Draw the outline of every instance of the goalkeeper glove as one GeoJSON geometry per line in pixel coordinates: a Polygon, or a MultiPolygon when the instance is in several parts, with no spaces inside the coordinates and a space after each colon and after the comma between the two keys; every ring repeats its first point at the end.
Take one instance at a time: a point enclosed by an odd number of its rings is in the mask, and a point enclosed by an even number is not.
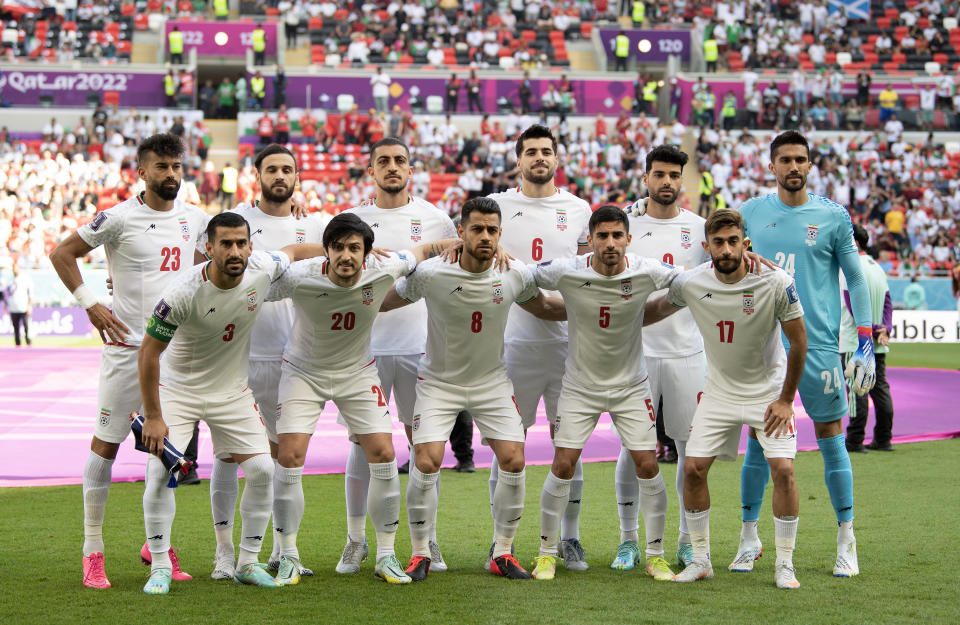
{"type": "Polygon", "coordinates": [[[872,334],[872,329],[868,327],[858,327],[858,348],[847,364],[845,371],[845,376],[850,379],[852,388],[859,397],[868,393],[874,385],[876,380],[876,373],[872,334]]]}
{"type": "Polygon", "coordinates": [[[625,208],[624,211],[636,217],[640,217],[646,213],[647,205],[647,198],[640,198],[630,205],[625,208]]]}

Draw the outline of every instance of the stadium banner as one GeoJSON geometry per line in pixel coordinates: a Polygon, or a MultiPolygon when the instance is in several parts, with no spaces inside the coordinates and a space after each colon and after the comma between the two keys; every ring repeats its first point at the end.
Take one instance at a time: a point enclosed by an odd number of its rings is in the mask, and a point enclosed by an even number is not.
{"type": "MultiPolygon", "coordinates": [[[[375,107],[370,84],[371,73],[350,75],[288,75],[285,94],[287,107],[303,107],[309,105],[311,109],[336,109],[338,94],[350,94],[363,114],[375,107]],[[307,103],[308,86],[311,99],[307,103]]],[[[576,103],[575,114],[595,115],[599,113],[614,115],[631,110],[633,94],[633,77],[621,80],[569,80],[576,103]]],[[[389,108],[398,105],[408,111],[411,96],[418,97],[427,113],[428,97],[438,96],[442,113],[446,84],[448,76],[394,77],[389,88],[389,108]]],[[[514,73],[500,78],[484,77],[481,82],[480,100],[483,112],[494,113],[498,112],[498,100],[505,98],[513,107],[519,107],[518,87],[521,79],[514,73]]],[[[551,78],[531,78],[531,106],[535,112],[541,108],[541,98],[551,84],[558,88],[560,75],[551,78]]],[[[466,89],[460,88],[457,111],[468,112],[466,89]]],[[[273,102],[273,76],[267,76],[266,101],[273,102]]],[[[465,83],[468,72],[458,72],[457,77],[465,83]]]]}
{"type": "Polygon", "coordinates": [[[847,17],[851,20],[869,20],[871,16],[870,0],[828,0],[828,9],[831,14],[838,12],[842,9],[845,9],[847,17]]]}
{"type": "MultiPolygon", "coordinates": [[[[247,49],[252,48],[252,33],[256,27],[255,22],[208,22],[179,20],[166,22],[164,38],[165,51],[169,54],[169,42],[168,35],[175,25],[183,35],[184,45],[184,53],[195,47],[199,56],[227,56],[244,57],[247,49]]],[[[266,35],[266,43],[265,52],[266,56],[275,56],[277,51],[277,23],[265,22],[262,25],[266,35]]]]}
{"type": "Polygon", "coordinates": [[[52,106],[87,106],[87,96],[91,93],[100,94],[103,102],[103,93],[117,92],[120,107],[133,106],[154,108],[165,102],[163,83],[164,72],[158,71],[154,73],[140,72],[82,71],[76,72],[26,69],[3,71],[0,77],[0,100],[11,105],[37,107],[40,96],[52,96],[52,106]]]}
{"type": "MultiPolygon", "coordinates": [[[[58,307],[34,307],[28,321],[30,336],[94,336],[96,332],[87,315],[85,310],[79,307],[62,308],[58,307]]],[[[13,336],[13,327],[9,315],[4,315],[0,321],[0,336],[13,336]]]]}
{"type": "MultiPolygon", "coordinates": [[[[669,56],[679,56],[682,62],[690,62],[691,34],[689,30],[662,30],[640,29],[627,29],[623,31],[630,40],[630,54],[628,58],[643,64],[650,63],[667,63],[669,56]]],[[[613,40],[620,33],[620,29],[612,28],[598,29],[598,34],[609,62],[615,61],[613,40]]]]}
{"type": "Polygon", "coordinates": [[[954,343],[960,342],[960,326],[957,311],[940,311],[894,310],[892,319],[893,329],[890,342],[954,343]]]}

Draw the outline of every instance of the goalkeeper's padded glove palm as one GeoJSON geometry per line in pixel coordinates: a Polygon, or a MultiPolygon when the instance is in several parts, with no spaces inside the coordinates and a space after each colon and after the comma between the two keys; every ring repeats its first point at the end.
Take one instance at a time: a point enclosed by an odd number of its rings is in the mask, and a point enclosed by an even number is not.
{"type": "Polygon", "coordinates": [[[851,380],[851,387],[858,396],[862,396],[868,393],[874,386],[876,379],[876,368],[871,327],[858,327],[858,348],[847,364],[844,375],[851,380]]]}

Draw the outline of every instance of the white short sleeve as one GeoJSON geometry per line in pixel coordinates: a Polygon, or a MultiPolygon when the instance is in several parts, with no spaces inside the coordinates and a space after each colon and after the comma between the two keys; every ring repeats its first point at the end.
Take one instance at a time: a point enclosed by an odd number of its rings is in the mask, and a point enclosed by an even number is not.
{"type": "Polygon", "coordinates": [[[570,268],[571,263],[569,261],[574,259],[558,259],[547,261],[537,264],[533,269],[533,276],[537,286],[546,290],[558,290],[559,280],[567,273],[570,268]]]}
{"type": "Polygon", "coordinates": [[[530,267],[522,263],[515,262],[511,262],[509,270],[518,272],[521,278],[521,289],[514,301],[519,304],[528,302],[536,298],[539,293],[539,289],[534,278],[533,272],[530,267]]]}
{"type": "Polygon", "coordinates": [[[91,247],[95,248],[106,243],[117,240],[122,234],[123,230],[123,219],[118,212],[108,209],[97,214],[94,219],[78,229],[77,233],[84,242],[91,247]]]}
{"type": "Polygon", "coordinates": [[[776,300],[776,314],[778,319],[782,322],[789,321],[803,316],[803,310],[799,298],[794,280],[789,275],[784,272],[782,276],[779,271],[777,277],[779,278],[775,293],[776,300]]]}
{"type": "Polygon", "coordinates": [[[397,293],[402,297],[410,302],[414,302],[418,301],[424,297],[424,292],[429,282],[429,277],[421,266],[421,268],[398,280],[395,286],[397,293]]]}
{"type": "Polygon", "coordinates": [[[265,301],[276,301],[288,298],[292,298],[296,289],[310,273],[311,268],[318,263],[321,264],[326,261],[326,257],[316,257],[291,263],[283,273],[272,282],[265,298],[265,301]]]}
{"type": "Polygon", "coordinates": [[[667,295],[667,300],[673,305],[679,308],[686,307],[687,304],[683,294],[683,285],[687,282],[686,274],[681,274],[674,279],[671,283],[667,295]]]}

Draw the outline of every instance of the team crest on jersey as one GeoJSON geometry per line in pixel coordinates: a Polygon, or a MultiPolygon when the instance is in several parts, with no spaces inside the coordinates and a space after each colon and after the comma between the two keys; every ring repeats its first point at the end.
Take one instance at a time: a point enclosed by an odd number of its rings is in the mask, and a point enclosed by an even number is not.
{"type": "Polygon", "coordinates": [[[181,233],[184,241],[190,241],[190,231],[188,222],[184,217],[179,217],[178,222],[180,226],[181,233]]]}
{"type": "Polygon", "coordinates": [[[420,242],[422,235],[422,223],[420,219],[411,219],[410,230],[411,240],[415,242],[420,242]]]}
{"type": "Polygon", "coordinates": [[[690,228],[681,227],[680,234],[681,247],[684,249],[689,249],[692,245],[692,237],[690,228]]]}
{"type": "Polygon", "coordinates": [[[250,288],[247,292],[247,297],[248,311],[254,311],[257,307],[257,293],[255,288],[250,288]]]}
{"type": "Polygon", "coordinates": [[[297,228],[295,233],[296,237],[296,244],[305,243],[305,228],[297,228]]]}
{"type": "Polygon", "coordinates": [[[412,424],[412,428],[413,432],[418,430],[420,425],[421,416],[420,414],[416,414],[413,418],[412,424]]]}
{"type": "Polygon", "coordinates": [[[559,207],[556,211],[556,219],[557,229],[561,231],[565,231],[567,227],[567,215],[565,209],[559,209],[559,207]]]}
{"type": "Polygon", "coordinates": [[[369,305],[373,302],[374,296],[373,284],[368,284],[361,287],[362,304],[370,306],[369,305]]]}
{"type": "Polygon", "coordinates": [[[90,229],[94,232],[96,232],[102,227],[103,223],[107,220],[108,216],[106,212],[99,212],[95,217],[90,223],[90,229]]]}
{"type": "Polygon", "coordinates": [[[743,291],[743,313],[749,315],[755,312],[755,298],[754,293],[751,289],[751,291],[743,291]]]}
{"type": "Polygon", "coordinates": [[[99,421],[100,425],[104,427],[109,424],[111,415],[111,411],[102,407],[99,414],[99,421]]]}
{"type": "Polygon", "coordinates": [[[623,300],[627,300],[631,299],[632,295],[632,281],[628,278],[620,281],[620,288],[621,296],[623,300]]]}
{"type": "Polygon", "coordinates": [[[808,224],[806,240],[806,244],[809,246],[815,246],[817,242],[818,230],[818,224],[808,224]]]}
{"type": "Polygon", "coordinates": [[[501,281],[496,281],[493,285],[493,302],[496,304],[501,304],[504,298],[503,293],[503,287],[501,281]]]}

